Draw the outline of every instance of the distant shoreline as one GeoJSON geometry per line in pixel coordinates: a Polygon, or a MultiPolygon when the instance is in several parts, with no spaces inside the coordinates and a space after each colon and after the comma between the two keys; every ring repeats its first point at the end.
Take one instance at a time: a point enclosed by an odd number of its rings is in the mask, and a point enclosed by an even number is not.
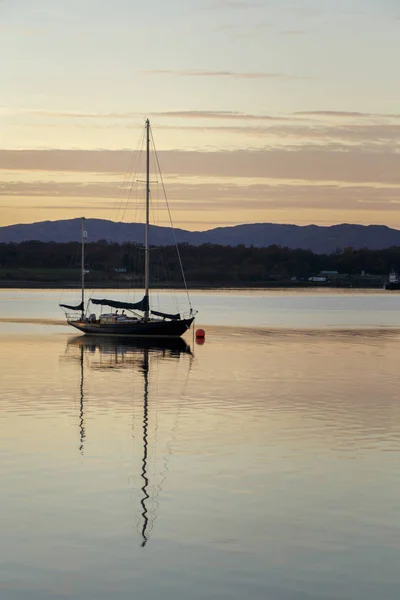
{"type": "MultiPolygon", "coordinates": [[[[189,290],[217,290],[276,289],[383,289],[382,283],[378,282],[315,282],[302,281],[294,282],[277,281],[275,282],[240,282],[232,282],[220,284],[211,284],[203,282],[198,282],[188,283],[189,290]]],[[[70,282],[24,281],[0,280],[0,289],[49,289],[80,290],[80,285],[70,282]]],[[[123,290],[132,289],[142,289],[142,287],[134,287],[128,284],[124,284],[113,281],[106,281],[99,283],[87,283],[87,289],[119,289],[123,290]]],[[[155,289],[172,289],[177,291],[186,289],[182,286],[168,286],[155,284],[155,289]]]]}

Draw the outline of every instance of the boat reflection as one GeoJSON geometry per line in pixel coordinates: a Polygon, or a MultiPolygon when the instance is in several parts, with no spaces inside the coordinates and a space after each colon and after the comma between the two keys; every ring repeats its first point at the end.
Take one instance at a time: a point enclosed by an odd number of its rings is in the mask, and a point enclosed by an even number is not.
{"type": "Polygon", "coordinates": [[[69,339],[67,343],[67,352],[69,353],[74,348],[81,349],[83,353],[93,356],[97,354],[99,360],[96,362],[91,361],[91,369],[112,368],[122,368],[134,365],[142,366],[145,354],[153,356],[155,359],[178,358],[184,354],[192,355],[191,348],[183,338],[124,338],[120,336],[76,336],[69,339]]]}
{"type": "Polygon", "coordinates": [[[148,467],[149,455],[149,375],[150,365],[153,360],[178,359],[183,355],[190,355],[189,368],[191,363],[192,353],[190,347],[182,338],[144,339],[135,339],[107,336],[76,336],[68,339],[66,351],[66,356],[70,359],[79,361],[80,367],[80,398],[79,421],[80,442],[79,451],[83,456],[86,431],[84,416],[85,400],[84,389],[85,353],[90,359],[89,368],[96,370],[127,368],[137,369],[143,376],[143,413],[141,442],[142,450],[140,474],[142,484],[140,488],[141,496],[140,500],[142,524],[140,528],[140,534],[142,539],[141,546],[146,547],[152,526],[147,502],[150,500],[148,467]]]}

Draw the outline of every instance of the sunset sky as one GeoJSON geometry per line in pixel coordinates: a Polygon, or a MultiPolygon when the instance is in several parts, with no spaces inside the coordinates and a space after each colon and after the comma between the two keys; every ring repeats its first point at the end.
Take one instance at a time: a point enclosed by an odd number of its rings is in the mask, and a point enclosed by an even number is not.
{"type": "MultiPolygon", "coordinates": [[[[400,79],[397,72],[400,53],[400,5],[398,0],[281,0],[149,0],[140,3],[133,0],[0,0],[1,85],[0,110],[0,225],[84,216],[118,220],[118,208],[133,151],[137,148],[146,116],[150,118],[175,226],[195,230],[242,223],[267,222],[326,225],[345,222],[367,224],[378,223],[400,228],[400,79]]],[[[133,213],[124,212],[124,220],[134,220],[133,213]]]]}

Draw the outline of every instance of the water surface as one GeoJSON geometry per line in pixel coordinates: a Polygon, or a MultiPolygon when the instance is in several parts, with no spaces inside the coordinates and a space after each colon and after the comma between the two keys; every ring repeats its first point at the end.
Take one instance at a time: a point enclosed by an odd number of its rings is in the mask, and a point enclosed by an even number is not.
{"type": "MultiPolygon", "coordinates": [[[[395,291],[375,290],[342,290],[322,289],[318,290],[302,289],[296,290],[275,289],[265,290],[193,291],[190,295],[193,308],[199,311],[197,323],[203,325],[234,325],[254,327],[302,328],[373,327],[400,327],[400,293],[395,291]]],[[[80,290],[17,290],[0,290],[0,324],[2,319],[49,319],[58,321],[63,318],[63,311],[59,308],[58,303],[76,304],[80,302],[80,290]]],[[[177,291],[153,290],[152,295],[153,308],[170,312],[184,312],[188,310],[187,296],[185,292],[177,291]]],[[[87,290],[87,297],[108,297],[133,302],[141,299],[144,293],[140,290],[87,290]]]]}
{"type": "Polygon", "coordinates": [[[318,296],[280,293],[197,294],[207,335],[204,345],[194,344],[190,334],[182,346],[148,347],[121,340],[90,340],[57,323],[59,312],[52,304],[58,292],[7,291],[0,294],[3,321],[0,325],[0,423],[2,543],[0,553],[0,591],[7,600],[68,598],[93,600],[132,597],[194,600],[208,598],[293,600],[302,599],[397,600],[399,588],[400,529],[398,515],[400,488],[400,444],[398,295],[371,294],[318,296]],[[336,327],[303,328],[316,313],[322,324],[334,320],[336,327]],[[280,329],[263,310],[266,302],[285,324],[280,329]],[[225,317],[221,326],[212,325],[214,310],[225,317]],[[369,328],[356,327],[359,318],[369,328]],[[364,312],[354,309],[365,302],[364,312]]]}

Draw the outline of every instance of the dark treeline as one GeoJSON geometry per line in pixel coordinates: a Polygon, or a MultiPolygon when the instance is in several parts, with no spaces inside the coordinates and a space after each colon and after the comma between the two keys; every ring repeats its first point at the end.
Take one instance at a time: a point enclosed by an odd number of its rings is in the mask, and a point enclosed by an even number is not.
{"type": "MultiPolygon", "coordinates": [[[[293,278],[304,279],[323,270],[327,270],[355,276],[363,271],[375,275],[386,276],[392,268],[400,272],[400,246],[382,250],[354,249],[350,248],[327,255],[316,254],[307,250],[296,250],[275,246],[260,248],[240,246],[233,247],[208,244],[196,246],[181,243],[179,246],[187,282],[201,282],[213,285],[221,283],[242,284],[255,282],[259,283],[293,278]]],[[[80,268],[81,248],[79,243],[47,243],[30,241],[19,243],[0,244],[0,266],[2,279],[15,279],[22,278],[21,272],[32,270],[40,271],[51,270],[55,279],[59,270],[59,279],[65,278],[65,272],[80,268]]],[[[100,241],[87,244],[85,266],[93,280],[111,280],[124,277],[139,284],[143,280],[144,248],[136,244],[119,244],[100,241]]],[[[151,249],[151,268],[153,281],[160,283],[178,283],[182,281],[178,257],[174,246],[151,249]]]]}

